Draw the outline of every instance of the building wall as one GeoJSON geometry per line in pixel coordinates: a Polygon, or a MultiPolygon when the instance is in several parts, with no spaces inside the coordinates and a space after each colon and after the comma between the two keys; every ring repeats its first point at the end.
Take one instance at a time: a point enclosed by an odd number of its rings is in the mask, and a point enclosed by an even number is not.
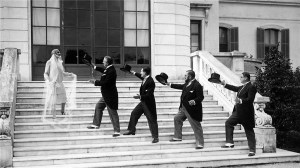
{"type": "Polygon", "coordinates": [[[182,79],[184,76],[186,70],[190,69],[190,57],[189,59],[190,51],[190,0],[151,0],[151,9],[152,16],[151,21],[152,51],[152,71],[154,75],[164,72],[168,74],[170,79],[182,79]]]}
{"type": "Polygon", "coordinates": [[[20,67],[19,67],[21,75],[21,80],[31,80],[31,58],[29,49],[30,41],[30,27],[29,22],[30,24],[29,6],[29,2],[26,0],[1,0],[0,3],[0,49],[9,48],[16,48],[21,49],[21,54],[19,57],[19,61],[20,67]]]}
{"type": "MultiPolygon", "coordinates": [[[[297,0],[274,0],[270,1],[260,0],[150,0],[151,4],[151,62],[152,70],[154,75],[164,72],[168,74],[170,79],[182,79],[186,70],[190,69],[190,20],[202,20],[202,49],[214,53],[219,52],[219,23],[225,23],[239,28],[239,50],[255,57],[256,57],[256,31],[257,27],[269,25],[275,25],[290,29],[290,57],[294,67],[300,66],[300,59],[298,55],[300,52],[300,2],[297,0]],[[211,4],[207,14],[204,8],[190,9],[190,3],[211,4]]],[[[21,80],[31,80],[31,31],[30,0],[0,0],[0,49],[11,47],[21,49],[20,62],[20,66],[21,80]]]]}
{"type": "Polygon", "coordinates": [[[213,52],[218,52],[219,50],[219,0],[191,0],[190,3],[203,4],[210,4],[211,6],[208,10],[206,14],[205,12],[205,8],[192,8],[190,12],[191,20],[202,20],[202,50],[213,52]],[[205,14],[206,15],[208,16],[206,18],[205,14]]]}
{"type": "Polygon", "coordinates": [[[248,53],[246,55],[253,55],[255,59],[257,51],[256,44],[256,31],[258,27],[274,25],[279,27],[286,28],[290,30],[290,57],[293,67],[300,66],[300,56],[299,58],[300,48],[299,46],[300,42],[300,1],[296,0],[289,0],[285,1],[281,0],[275,0],[267,2],[265,1],[256,1],[250,0],[246,1],[242,0],[239,1],[235,0],[227,1],[229,0],[220,0],[220,23],[226,23],[239,28],[239,51],[248,53]]]}

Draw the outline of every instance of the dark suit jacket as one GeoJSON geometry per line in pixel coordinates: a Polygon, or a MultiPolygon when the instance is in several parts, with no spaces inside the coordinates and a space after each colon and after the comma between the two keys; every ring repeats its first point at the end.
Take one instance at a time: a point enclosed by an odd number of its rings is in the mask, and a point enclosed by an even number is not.
{"type": "Polygon", "coordinates": [[[202,111],[202,102],[204,98],[203,89],[203,88],[200,83],[196,80],[195,80],[187,87],[186,88],[187,84],[171,84],[171,88],[179,89],[182,90],[181,100],[180,102],[180,106],[179,108],[183,107],[181,106],[183,105],[192,118],[199,122],[202,121],[203,112],[202,111]],[[196,104],[196,105],[191,106],[187,101],[194,100],[196,104]]]}
{"type": "Polygon", "coordinates": [[[96,67],[96,70],[102,73],[103,73],[100,79],[95,81],[95,86],[101,86],[101,92],[106,104],[111,108],[117,110],[118,108],[118,93],[116,85],[116,82],[117,74],[115,69],[114,66],[108,67],[110,68],[105,69],[101,67],[96,67]]]}
{"type": "Polygon", "coordinates": [[[255,116],[254,108],[253,104],[257,90],[256,90],[255,86],[252,85],[250,81],[249,83],[246,84],[244,88],[241,86],[237,87],[232,85],[226,84],[225,87],[226,88],[235,92],[238,92],[237,97],[241,99],[242,101],[242,103],[240,104],[236,104],[234,107],[232,115],[237,115],[239,122],[240,123],[247,127],[252,128],[256,127],[255,126],[255,116]]]}
{"type": "MultiPolygon", "coordinates": [[[[154,94],[155,87],[155,83],[152,77],[150,75],[143,84],[141,86],[139,92],[140,92],[141,100],[141,101],[145,102],[145,103],[150,111],[153,115],[154,118],[157,119],[156,104],[154,94]]],[[[140,73],[135,73],[135,77],[136,76],[142,80],[144,79],[141,75],[140,73]]]]}

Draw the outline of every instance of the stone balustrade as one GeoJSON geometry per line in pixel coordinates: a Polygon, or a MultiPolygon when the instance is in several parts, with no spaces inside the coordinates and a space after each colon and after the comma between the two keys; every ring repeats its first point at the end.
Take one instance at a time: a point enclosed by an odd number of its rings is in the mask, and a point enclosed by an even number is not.
{"type": "Polygon", "coordinates": [[[0,76],[0,115],[5,114],[9,117],[5,120],[9,120],[9,126],[5,125],[5,128],[1,128],[0,145],[1,156],[0,161],[0,167],[8,167],[12,166],[12,160],[13,154],[12,149],[13,145],[14,125],[15,112],[16,96],[17,89],[18,69],[18,57],[20,53],[20,50],[13,48],[8,48],[0,50],[2,57],[0,76]]]}
{"type": "MultiPolygon", "coordinates": [[[[235,74],[237,73],[232,71],[210,53],[205,51],[197,51],[191,54],[191,67],[195,72],[198,77],[199,81],[204,85],[204,87],[211,91],[215,98],[217,97],[221,105],[223,105],[226,110],[232,111],[235,103],[236,93],[225,88],[221,85],[208,82],[208,80],[211,76],[212,73],[216,73],[220,74],[220,80],[233,85],[238,86],[243,85],[240,83],[239,76],[235,74]]],[[[272,126],[272,117],[264,112],[265,104],[270,101],[268,97],[264,97],[257,93],[254,101],[255,115],[256,128],[255,128],[257,144],[263,146],[264,152],[276,152],[276,139],[275,130],[272,126]]]]}

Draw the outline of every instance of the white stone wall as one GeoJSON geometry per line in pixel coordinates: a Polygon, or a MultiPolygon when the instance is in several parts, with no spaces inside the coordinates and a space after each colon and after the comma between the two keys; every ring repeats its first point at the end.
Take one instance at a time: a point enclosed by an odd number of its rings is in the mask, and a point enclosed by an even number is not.
{"type": "Polygon", "coordinates": [[[256,31],[258,27],[270,25],[274,25],[290,29],[290,57],[292,64],[294,68],[300,65],[300,56],[299,58],[300,49],[300,1],[296,0],[283,1],[277,0],[271,5],[260,2],[256,3],[227,3],[223,0],[220,3],[220,22],[230,24],[235,27],[239,27],[239,49],[241,52],[245,52],[249,55],[251,54],[256,58],[257,52],[256,31]]]}
{"type": "Polygon", "coordinates": [[[31,62],[30,49],[29,51],[30,45],[30,36],[29,32],[30,28],[29,22],[30,24],[29,6],[29,2],[26,0],[0,0],[0,49],[9,48],[14,48],[21,49],[21,54],[19,57],[19,65],[20,65],[19,69],[21,77],[21,80],[27,81],[31,80],[31,62]]]}
{"type": "Polygon", "coordinates": [[[190,57],[189,59],[190,51],[190,0],[151,0],[151,36],[152,58],[152,74],[155,75],[159,74],[162,72],[168,73],[169,79],[183,79],[186,70],[190,69],[190,57]]]}
{"type": "Polygon", "coordinates": [[[191,0],[191,3],[204,4],[210,4],[211,6],[208,10],[207,15],[207,19],[205,16],[205,10],[204,8],[200,8],[194,9],[196,8],[191,9],[190,13],[191,17],[191,20],[201,20],[202,22],[202,50],[209,51],[214,53],[219,51],[219,0],[191,0]]]}

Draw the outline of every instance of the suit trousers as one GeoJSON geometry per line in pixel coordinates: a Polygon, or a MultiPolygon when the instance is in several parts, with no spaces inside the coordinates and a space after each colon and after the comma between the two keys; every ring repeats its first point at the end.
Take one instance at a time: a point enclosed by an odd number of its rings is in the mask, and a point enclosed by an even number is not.
{"type": "Polygon", "coordinates": [[[148,121],[149,126],[152,136],[152,138],[158,138],[158,129],[157,118],[156,114],[151,113],[151,112],[145,103],[146,102],[140,102],[134,109],[131,114],[129,123],[128,127],[128,131],[135,132],[136,130],[136,126],[138,122],[138,121],[142,114],[144,114],[146,117],[148,121]]]}
{"type": "Polygon", "coordinates": [[[189,122],[194,132],[194,133],[196,140],[196,145],[199,146],[199,145],[204,146],[204,143],[203,130],[200,122],[193,119],[189,114],[184,106],[181,107],[183,108],[180,108],[178,113],[175,115],[174,120],[174,124],[175,128],[174,133],[174,138],[181,139],[182,139],[182,129],[183,123],[187,118],[189,122]]]}
{"type": "MultiPolygon", "coordinates": [[[[227,120],[225,123],[226,139],[226,143],[230,143],[234,144],[233,139],[234,126],[236,126],[239,122],[237,115],[234,112],[227,120]]],[[[246,135],[248,142],[248,144],[250,152],[256,152],[256,143],[254,129],[244,124],[241,125],[244,127],[246,135]]]]}
{"type": "Polygon", "coordinates": [[[112,121],[113,127],[115,132],[120,132],[119,116],[118,115],[117,110],[113,109],[112,109],[108,106],[106,104],[103,98],[99,98],[101,99],[97,102],[95,109],[95,112],[93,121],[93,125],[100,126],[101,124],[103,114],[103,110],[107,107],[108,113],[110,117],[111,123],[112,121]]]}

